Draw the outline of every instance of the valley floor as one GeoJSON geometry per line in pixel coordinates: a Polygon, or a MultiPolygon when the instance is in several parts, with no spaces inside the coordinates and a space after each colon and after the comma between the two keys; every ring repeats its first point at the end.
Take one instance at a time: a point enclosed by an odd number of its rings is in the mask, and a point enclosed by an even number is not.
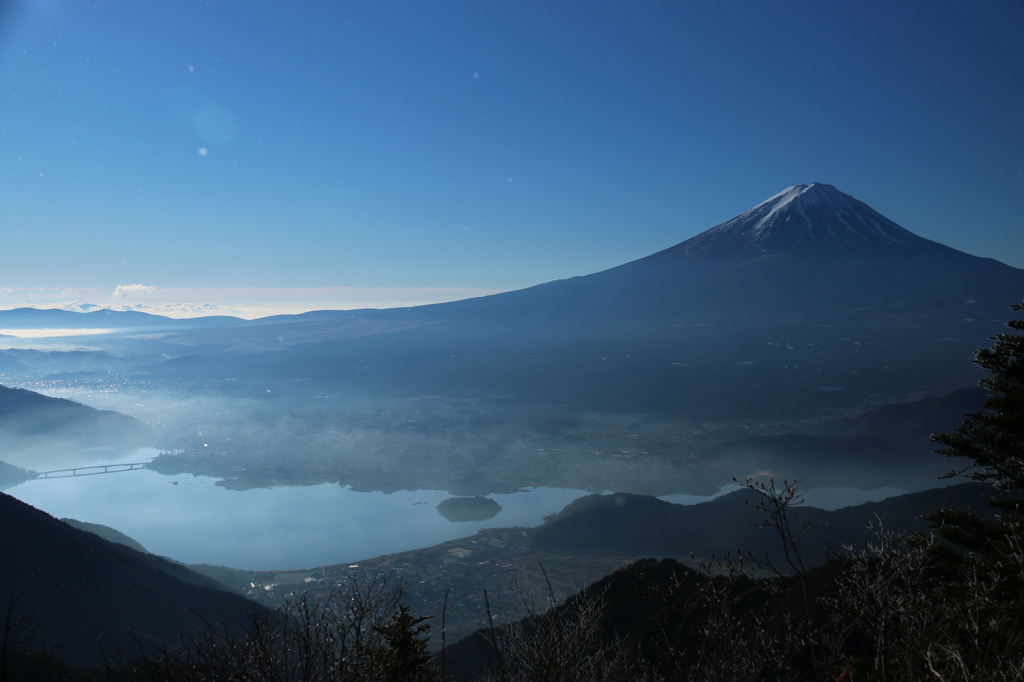
{"type": "Polygon", "coordinates": [[[447,590],[448,602],[445,617],[446,640],[449,644],[487,625],[487,609],[484,598],[485,589],[495,623],[514,621],[525,616],[522,597],[544,605],[549,599],[548,580],[558,602],[640,557],[619,554],[593,553],[552,553],[535,550],[527,545],[527,528],[485,529],[472,536],[443,543],[432,547],[382,556],[353,563],[289,571],[247,571],[216,566],[194,565],[190,567],[210,576],[262,604],[277,607],[290,597],[305,592],[323,599],[352,577],[365,581],[388,576],[406,585],[408,602],[413,612],[432,616],[432,647],[440,648],[441,619],[447,590]]]}

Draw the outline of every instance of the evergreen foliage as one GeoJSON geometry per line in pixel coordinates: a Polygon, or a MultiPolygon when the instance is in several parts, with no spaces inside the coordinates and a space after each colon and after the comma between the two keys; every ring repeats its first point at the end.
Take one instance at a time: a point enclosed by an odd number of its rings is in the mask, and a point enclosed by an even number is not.
{"type": "Polygon", "coordinates": [[[441,679],[439,672],[433,664],[433,657],[427,650],[430,625],[426,622],[431,617],[425,616],[414,616],[407,604],[400,603],[388,622],[377,628],[385,640],[380,648],[379,659],[382,665],[382,679],[409,682],[433,682],[441,679]]]}
{"type": "MultiPolygon", "coordinates": [[[[1003,333],[993,337],[993,348],[978,350],[974,362],[990,375],[979,382],[988,392],[983,411],[967,415],[962,426],[954,432],[934,435],[932,441],[945,447],[938,451],[948,457],[967,458],[971,462],[947,475],[963,475],[974,480],[992,483],[996,494],[986,501],[997,512],[994,520],[984,519],[972,510],[939,510],[926,517],[939,535],[983,558],[986,567],[1023,588],[1024,550],[1024,336],[1018,333],[1003,333]]],[[[1024,320],[1011,320],[1006,326],[1017,332],[1024,330],[1024,320]]],[[[1023,305],[1013,305],[1014,310],[1024,309],[1023,305]]]]}
{"type": "MultiPolygon", "coordinates": [[[[1024,338],[1021,334],[1004,332],[995,336],[992,348],[976,351],[975,364],[990,374],[978,383],[989,392],[984,404],[985,411],[968,414],[962,426],[953,433],[939,434],[932,437],[933,442],[946,446],[938,452],[949,457],[966,457],[973,462],[965,468],[951,473],[963,473],[973,480],[992,482],[997,489],[1015,493],[1024,492],[1024,338]]],[[[1018,332],[1024,331],[1024,320],[1010,320],[1006,326],[1018,332]]],[[[1012,305],[1013,310],[1024,310],[1024,305],[1012,305]]],[[[997,501],[996,506],[1004,506],[997,501]]]]}

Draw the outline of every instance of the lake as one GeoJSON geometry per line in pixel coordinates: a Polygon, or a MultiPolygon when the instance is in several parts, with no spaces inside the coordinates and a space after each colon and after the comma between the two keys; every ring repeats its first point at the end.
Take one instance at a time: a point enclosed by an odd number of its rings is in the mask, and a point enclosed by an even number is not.
{"type": "MultiPolygon", "coordinates": [[[[499,514],[484,521],[449,522],[435,507],[451,495],[444,491],[359,492],[335,484],[232,490],[215,485],[215,479],[187,474],[165,476],[144,468],[120,473],[34,480],[9,488],[5,492],[52,515],[111,526],[138,541],[150,551],[186,563],[208,563],[255,570],[292,569],[353,562],[395,552],[425,547],[474,534],[482,528],[539,525],[545,516],[558,512],[573,500],[591,493],[581,490],[538,487],[515,493],[490,495],[501,507],[499,514]]],[[[158,454],[155,448],[122,452],[53,453],[50,462],[35,462],[34,468],[52,468],[147,461],[158,454]]],[[[824,489],[809,491],[807,502],[830,509],[904,492],[891,488],[873,491],[824,489]]],[[[680,504],[694,504],[734,490],[739,486],[726,486],[715,496],[672,495],[662,498],[680,504]]]]}
{"type": "MultiPolygon", "coordinates": [[[[359,492],[334,484],[235,491],[216,486],[213,478],[184,475],[166,476],[142,469],[113,474],[32,480],[4,491],[54,516],[107,525],[132,537],[152,552],[187,563],[206,563],[261,570],[296,568],[352,562],[389,553],[423,547],[474,534],[481,528],[538,525],[545,516],[558,511],[571,501],[589,493],[579,490],[540,488],[489,496],[503,507],[494,518],[477,522],[448,522],[435,507],[450,494],[434,490],[399,491],[395,493],[359,492]]],[[[79,458],[73,466],[145,461],[158,453],[149,448],[88,461],[79,458]]]]}

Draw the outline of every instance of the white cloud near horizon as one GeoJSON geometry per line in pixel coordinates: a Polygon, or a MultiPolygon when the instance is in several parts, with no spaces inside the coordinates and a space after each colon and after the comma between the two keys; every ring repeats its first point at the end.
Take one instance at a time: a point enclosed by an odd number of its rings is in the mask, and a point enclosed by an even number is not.
{"type": "Polygon", "coordinates": [[[331,287],[309,288],[169,288],[140,284],[116,285],[113,290],[97,287],[80,288],[0,287],[0,310],[24,307],[60,309],[78,312],[90,312],[104,309],[137,311],[179,318],[218,315],[227,315],[251,319],[282,314],[295,314],[317,310],[347,310],[363,308],[387,308],[416,306],[470,298],[498,293],[503,290],[462,287],[331,287]]]}
{"type": "Polygon", "coordinates": [[[138,284],[131,284],[129,285],[118,285],[113,292],[113,297],[116,299],[125,299],[142,294],[152,294],[156,290],[155,287],[138,284]]]}

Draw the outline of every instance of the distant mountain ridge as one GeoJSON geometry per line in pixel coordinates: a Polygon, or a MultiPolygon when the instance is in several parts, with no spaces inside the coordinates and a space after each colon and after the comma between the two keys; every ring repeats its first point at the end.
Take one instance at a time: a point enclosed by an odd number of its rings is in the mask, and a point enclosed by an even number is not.
{"type": "Polygon", "coordinates": [[[212,316],[178,319],[139,311],[102,309],[86,312],[71,311],[59,309],[23,307],[0,311],[0,329],[83,329],[168,328],[177,329],[197,326],[218,327],[245,323],[244,319],[228,316],[212,316]]]}

